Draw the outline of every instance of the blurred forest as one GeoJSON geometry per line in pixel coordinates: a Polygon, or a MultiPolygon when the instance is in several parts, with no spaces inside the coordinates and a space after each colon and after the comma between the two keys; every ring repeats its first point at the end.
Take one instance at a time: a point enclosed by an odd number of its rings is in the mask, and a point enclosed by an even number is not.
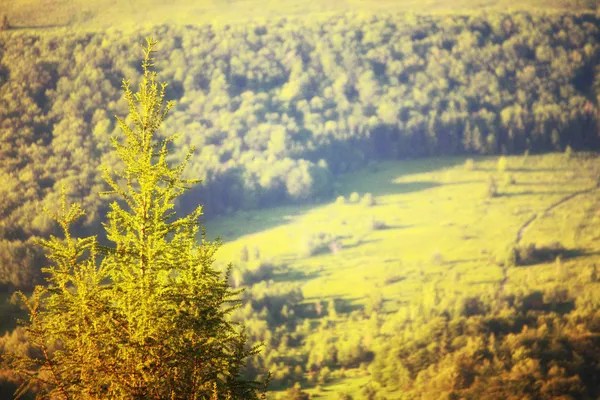
{"type": "Polygon", "coordinates": [[[477,154],[515,153],[598,148],[600,77],[600,20],[596,14],[548,15],[523,12],[510,14],[491,13],[472,16],[425,17],[403,16],[366,18],[348,13],[319,22],[288,23],[283,19],[262,25],[185,27],[162,26],[125,35],[113,29],[100,33],[37,33],[6,30],[0,35],[0,176],[4,184],[0,187],[0,281],[18,287],[31,285],[39,271],[40,256],[31,245],[31,237],[49,234],[52,229],[41,208],[56,206],[60,186],[64,184],[89,212],[83,228],[94,231],[99,221],[99,164],[116,162],[108,152],[111,135],[117,129],[113,115],[126,115],[126,102],[119,96],[122,78],[138,83],[140,60],[126,56],[149,34],[162,38],[157,67],[162,78],[169,83],[168,95],[178,106],[166,122],[166,134],[181,132],[180,142],[200,149],[190,164],[189,175],[204,179],[203,185],[183,201],[182,208],[202,201],[208,216],[290,202],[317,201],[333,196],[333,177],[378,159],[472,153],[477,154]]]}
{"type": "MultiPolygon", "coordinates": [[[[103,189],[99,166],[117,162],[110,150],[110,137],[117,129],[113,115],[126,115],[128,103],[120,96],[123,77],[138,84],[141,58],[130,56],[146,35],[160,38],[156,68],[162,81],[170,82],[167,95],[177,105],[165,123],[164,136],[180,132],[178,160],[190,144],[199,148],[186,172],[205,181],[178,204],[184,211],[201,202],[208,217],[289,203],[321,202],[336,195],[336,177],[381,160],[450,155],[527,154],[566,150],[598,150],[600,146],[600,14],[588,13],[541,13],[520,11],[511,13],[488,12],[466,15],[366,15],[349,13],[300,21],[278,18],[267,22],[217,26],[158,26],[125,33],[113,28],[97,33],[8,29],[0,33],[0,283],[6,291],[39,283],[43,256],[33,239],[57,232],[42,208],[55,209],[62,184],[87,212],[87,220],[78,226],[79,233],[95,233],[104,212],[97,193],[103,189]]],[[[365,398],[376,399],[378,388],[402,389],[416,398],[436,398],[452,391],[454,398],[521,398],[524,392],[534,398],[555,398],[558,392],[576,398],[594,398],[600,395],[594,384],[600,377],[598,370],[584,367],[600,363],[599,314],[592,307],[582,307],[576,312],[547,320],[543,314],[563,301],[544,298],[510,297],[500,299],[494,315],[474,298],[454,315],[433,315],[401,326],[403,334],[367,348],[362,338],[368,334],[376,341],[381,325],[376,316],[365,326],[370,311],[381,309],[376,298],[364,314],[349,318],[345,337],[328,330],[325,318],[319,343],[302,342],[305,350],[286,351],[318,328],[288,316],[302,308],[302,292],[292,284],[274,289],[264,282],[273,266],[261,264],[243,277],[245,282],[258,283],[244,294],[247,306],[236,311],[236,317],[246,322],[252,340],[266,340],[269,350],[250,364],[249,373],[272,369],[276,386],[287,387],[309,374],[312,383],[326,382],[331,371],[370,363],[376,385],[363,388],[365,398]]],[[[24,346],[19,328],[5,338],[2,345],[24,346]]],[[[335,300],[325,310],[304,312],[335,316],[335,300]]],[[[303,398],[300,389],[290,389],[289,398],[303,398]]]]}

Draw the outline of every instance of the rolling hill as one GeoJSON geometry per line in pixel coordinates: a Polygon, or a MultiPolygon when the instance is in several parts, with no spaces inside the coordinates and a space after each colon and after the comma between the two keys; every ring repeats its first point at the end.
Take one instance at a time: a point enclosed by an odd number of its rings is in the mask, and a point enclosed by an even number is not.
{"type": "Polygon", "coordinates": [[[489,10],[494,11],[526,10],[555,12],[570,11],[594,11],[598,5],[595,0],[529,0],[521,2],[506,0],[454,0],[450,2],[441,0],[416,1],[412,0],[357,0],[311,1],[289,0],[280,1],[250,0],[230,0],[226,1],[212,0],[177,0],[167,3],[156,0],[7,0],[1,0],[0,5],[0,14],[7,14],[12,25],[19,28],[49,28],[64,27],[77,30],[100,30],[109,28],[136,29],[140,26],[161,24],[198,25],[209,23],[221,25],[238,23],[251,20],[259,21],[267,19],[325,16],[348,12],[390,14],[398,12],[411,12],[425,14],[471,13],[489,10]]]}

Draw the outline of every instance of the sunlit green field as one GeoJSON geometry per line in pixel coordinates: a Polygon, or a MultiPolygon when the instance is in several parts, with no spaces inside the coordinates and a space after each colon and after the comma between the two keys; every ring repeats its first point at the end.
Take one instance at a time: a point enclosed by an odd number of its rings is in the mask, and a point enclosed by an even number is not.
{"type": "Polygon", "coordinates": [[[186,0],[176,0],[169,2],[148,0],[0,0],[0,15],[6,13],[14,27],[25,28],[37,28],[70,27],[78,29],[95,29],[112,27],[124,30],[146,24],[174,23],[179,24],[202,24],[207,23],[226,24],[244,21],[283,17],[288,18],[345,12],[377,13],[410,12],[442,13],[455,12],[460,13],[490,9],[495,9],[504,11],[524,9],[543,10],[590,10],[595,8],[595,2],[590,0],[528,0],[520,3],[508,0],[455,0],[451,1],[433,0],[418,1],[412,0],[342,0],[320,1],[280,0],[202,0],[198,1],[186,0]]]}
{"type": "MultiPolygon", "coordinates": [[[[597,296],[597,283],[581,283],[581,276],[588,266],[600,261],[599,206],[600,198],[593,175],[600,164],[594,156],[553,154],[544,156],[508,156],[505,171],[498,171],[498,157],[475,159],[472,168],[466,167],[464,158],[445,158],[383,163],[342,178],[337,191],[346,198],[343,204],[333,202],[311,206],[286,207],[252,212],[242,212],[208,222],[206,226],[209,237],[221,236],[224,244],[217,257],[220,262],[237,261],[241,246],[258,247],[263,258],[269,258],[280,266],[272,279],[276,282],[300,281],[306,302],[335,297],[341,305],[340,324],[345,312],[364,306],[375,293],[382,293],[385,313],[396,316],[431,309],[449,309],[466,297],[494,298],[502,294],[516,294],[548,289],[559,282],[576,289],[580,296],[597,296]],[[574,256],[529,266],[508,266],[498,262],[517,241],[519,245],[536,244],[539,248],[559,241],[574,256]],[[342,244],[338,253],[326,250],[313,256],[306,256],[305,248],[307,239],[322,234],[337,237],[342,244]],[[373,206],[348,201],[352,192],[373,194],[376,202],[373,206]],[[496,180],[498,195],[490,198],[487,193],[490,176],[496,180]]],[[[331,398],[342,386],[346,392],[355,392],[369,377],[348,371],[346,377],[321,388],[320,397],[331,398]]],[[[394,330],[393,323],[386,328],[394,330]]]]}

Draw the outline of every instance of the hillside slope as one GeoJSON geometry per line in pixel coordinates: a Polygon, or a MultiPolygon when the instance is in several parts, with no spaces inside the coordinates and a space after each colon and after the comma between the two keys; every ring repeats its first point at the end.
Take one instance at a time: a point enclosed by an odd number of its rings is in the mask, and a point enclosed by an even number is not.
{"type": "Polygon", "coordinates": [[[208,23],[223,24],[265,20],[271,18],[285,18],[325,16],[347,12],[376,13],[412,12],[429,14],[436,13],[446,14],[479,12],[483,10],[499,11],[516,10],[528,10],[556,12],[573,11],[594,11],[598,3],[594,0],[531,0],[516,2],[508,0],[454,0],[450,2],[441,0],[416,1],[412,0],[354,0],[312,1],[289,0],[277,1],[253,0],[231,0],[227,1],[209,0],[177,0],[166,3],[158,0],[129,0],[125,1],[103,0],[0,0],[0,15],[6,14],[13,25],[19,28],[43,28],[66,27],[78,30],[94,30],[110,28],[131,29],[147,24],[204,24],[208,23]]]}

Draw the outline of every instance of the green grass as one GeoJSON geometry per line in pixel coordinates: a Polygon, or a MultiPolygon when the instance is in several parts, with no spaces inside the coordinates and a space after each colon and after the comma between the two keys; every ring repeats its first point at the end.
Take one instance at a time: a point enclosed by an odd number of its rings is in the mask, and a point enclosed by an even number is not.
{"type": "Polygon", "coordinates": [[[50,28],[64,26],[75,29],[94,30],[114,27],[125,30],[147,24],[203,24],[207,23],[226,24],[252,20],[260,22],[266,19],[284,17],[288,18],[325,15],[344,12],[375,13],[411,12],[424,13],[461,13],[485,10],[499,10],[504,11],[521,9],[536,10],[589,10],[595,8],[595,2],[591,0],[530,0],[519,2],[508,0],[455,0],[451,2],[440,0],[333,0],[329,1],[273,0],[175,0],[168,2],[152,0],[0,0],[0,14],[5,13],[16,28],[50,28]]]}
{"type": "MultiPolygon", "coordinates": [[[[310,302],[320,299],[338,298],[342,313],[357,307],[363,307],[373,292],[383,293],[384,312],[409,315],[412,309],[421,305],[435,309],[449,308],[467,297],[493,298],[500,293],[524,293],[556,287],[560,282],[574,288],[581,284],[581,271],[600,261],[600,212],[600,190],[582,191],[596,187],[594,172],[600,168],[600,162],[593,158],[578,157],[568,158],[562,153],[545,156],[507,157],[507,171],[497,172],[497,157],[476,159],[472,170],[465,169],[463,158],[403,161],[378,164],[378,172],[366,170],[343,177],[339,185],[339,193],[346,196],[345,204],[328,203],[314,206],[285,207],[239,214],[210,221],[205,225],[210,238],[220,234],[225,243],[216,258],[222,262],[235,261],[242,246],[259,247],[262,256],[285,266],[275,278],[276,282],[292,279],[301,283],[305,301],[310,302]],[[555,261],[528,266],[502,266],[497,262],[514,243],[522,226],[535,215],[534,221],[523,231],[521,244],[535,243],[538,247],[558,242],[568,249],[579,251],[576,257],[563,259],[560,269],[555,261]],[[302,245],[308,235],[324,233],[339,237],[343,248],[336,255],[328,251],[309,257],[302,256],[302,245]],[[348,202],[348,195],[355,191],[361,195],[372,192],[377,204],[371,207],[348,202]],[[487,197],[487,186],[490,175],[498,182],[499,196],[491,198],[487,197]],[[582,193],[546,212],[555,203],[578,192],[582,193]],[[372,220],[385,222],[386,229],[373,229],[372,220]],[[508,182],[511,175],[515,183],[508,182]]],[[[354,393],[357,387],[354,378],[346,378],[322,387],[325,394],[342,384],[354,393]]],[[[393,332],[394,326],[382,327],[393,332]]]]}
{"type": "Polygon", "coordinates": [[[357,370],[346,370],[343,378],[334,379],[328,384],[321,386],[320,390],[316,389],[306,389],[307,393],[311,394],[312,398],[316,398],[326,400],[328,399],[333,400],[338,399],[338,393],[342,392],[349,393],[359,393],[363,386],[368,383],[368,376],[357,370]]]}

